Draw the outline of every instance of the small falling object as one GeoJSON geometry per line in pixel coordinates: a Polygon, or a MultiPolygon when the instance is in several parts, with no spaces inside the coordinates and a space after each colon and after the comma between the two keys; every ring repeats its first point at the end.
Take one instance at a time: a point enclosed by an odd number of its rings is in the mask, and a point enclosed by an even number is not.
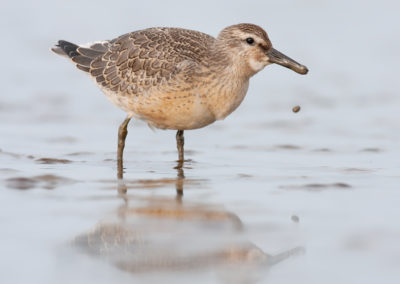
{"type": "Polygon", "coordinates": [[[299,223],[299,217],[296,215],[292,215],[291,218],[292,221],[296,223],[299,223]]]}
{"type": "Polygon", "coordinates": [[[298,106],[294,106],[292,109],[292,110],[294,113],[298,113],[300,111],[301,107],[297,105],[298,106]]]}

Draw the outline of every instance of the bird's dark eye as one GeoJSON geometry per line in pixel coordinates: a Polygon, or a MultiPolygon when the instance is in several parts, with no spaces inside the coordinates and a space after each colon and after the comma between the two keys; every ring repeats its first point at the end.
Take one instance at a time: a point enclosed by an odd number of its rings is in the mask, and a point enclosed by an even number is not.
{"type": "Polygon", "coordinates": [[[252,45],[254,43],[254,39],[250,37],[246,39],[246,42],[250,45],[252,45]]]}

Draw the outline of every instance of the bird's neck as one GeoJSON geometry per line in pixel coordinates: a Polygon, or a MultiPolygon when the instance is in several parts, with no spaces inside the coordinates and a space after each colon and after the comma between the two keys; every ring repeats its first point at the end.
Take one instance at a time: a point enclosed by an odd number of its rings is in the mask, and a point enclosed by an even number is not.
{"type": "Polygon", "coordinates": [[[235,56],[228,49],[223,46],[219,46],[216,44],[210,54],[212,54],[209,58],[208,67],[206,72],[210,75],[205,77],[207,77],[206,84],[209,89],[207,93],[212,103],[210,107],[216,118],[217,119],[222,119],[228,115],[240,105],[248,89],[249,79],[251,76],[244,67],[241,61],[235,56]]]}
{"type": "Polygon", "coordinates": [[[210,69],[217,73],[225,75],[240,81],[245,82],[249,80],[255,73],[249,66],[245,59],[243,55],[226,45],[226,43],[221,42],[217,39],[214,44],[211,48],[211,55],[209,63],[210,69]]]}

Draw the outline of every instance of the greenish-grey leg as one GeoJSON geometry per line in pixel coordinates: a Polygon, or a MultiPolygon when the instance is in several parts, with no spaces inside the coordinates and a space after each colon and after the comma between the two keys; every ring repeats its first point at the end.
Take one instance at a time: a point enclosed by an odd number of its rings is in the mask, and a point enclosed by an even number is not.
{"type": "Polygon", "coordinates": [[[178,130],[176,136],[177,146],[179,158],[178,157],[178,162],[182,163],[183,165],[184,157],[184,135],[183,137],[184,131],[182,130],[178,130]]]}
{"type": "Polygon", "coordinates": [[[123,177],[123,153],[125,145],[125,142],[128,131],[127,132],[127,127],[132,117],[128,115],[127,117],[120,126],[119,128],[118,135],[118,142],[117,161],[117,177],[120,179],[124,178],[123,177]]]}
{"type": "Polygon", "coordinates": [[[183,169],[184,157],[184,131],[182,130],[178,130],[176,134],[177,147],[178,151],[178,159],[176,168],[178,173],[176,183],[177,200],[180,201],[183,195],[183,182],[184,178],[185,178],[183,169]]]}

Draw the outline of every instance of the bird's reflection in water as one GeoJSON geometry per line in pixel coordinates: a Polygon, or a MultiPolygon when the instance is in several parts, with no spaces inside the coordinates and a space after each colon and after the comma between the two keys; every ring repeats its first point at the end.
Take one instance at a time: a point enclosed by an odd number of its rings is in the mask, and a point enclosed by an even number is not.
{"type": "Polygon", "coordinates": [[[233,276],[236,280],[240,279],[250,282],[270,266],[300,252],[302,248],[295,248],[278,255],[272,256],[264,252],[254,244],[247,240],[243,231],[243,224],[238,216],[218,206],[212,206],[203,202],[184,200],[183,195],[185,185],[189,185],[192,181],[185,178],[183,165],[178,163],[176,167],[177,173],[176,179],[150,180],[139,181],[143,184],[175,183],[176,191],[176,197],[134,195],[130,194],[131,185],[120,181],[117,189],[124,202],[116,215],[98,223],[90,232],[76,237],[74,244],[92,254],[106,258],[113,264],[123,270],[136,273],[142,272],[173,272],[193,270],[213,270],[227,277],[233,276]]]}
{"type": "Polygon", "coordinates": [[[183,192],[183,182],[185,177],[184,172],[183,166],[183,162],[182,160],[178,160],[177,162],[177,166],[174,168],[177,170],[176,187],[177,200],[181,201],[182,200],[183,192]]]}

